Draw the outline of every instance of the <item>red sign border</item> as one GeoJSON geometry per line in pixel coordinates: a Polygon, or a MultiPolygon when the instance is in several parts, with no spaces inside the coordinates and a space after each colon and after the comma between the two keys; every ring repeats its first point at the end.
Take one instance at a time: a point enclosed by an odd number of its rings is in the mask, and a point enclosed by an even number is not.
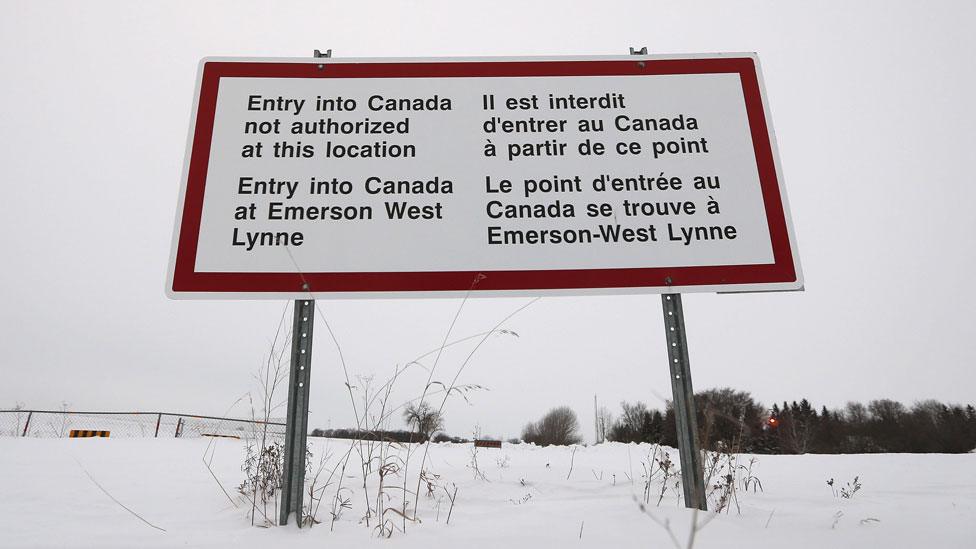
{"type": "Polygon", "coordinates": [[[282,62],[205,60],[201,64],[198,100],[187,169],[178,237],[168,293],[175,298],[185,294],[247,294],[293,294],[300,296],[334,293],[491,292],[571,290],[642,290],[722,286],[723,292],[756,285],[772,285],[787,289],[798,289],[801,285],[771,139],[756,60],[751,57],[714,57],[710,58],[520,61],[331,62],[327,60],[282,62]],[[313,273],[273,272],[258,273],[198,272],[194,270],[220,78],[229,77],[306,78],[427,78],[464,77],[623,76],[734,73],[740,75],[774,257],[773,264],[559,270],[313,273]]]}

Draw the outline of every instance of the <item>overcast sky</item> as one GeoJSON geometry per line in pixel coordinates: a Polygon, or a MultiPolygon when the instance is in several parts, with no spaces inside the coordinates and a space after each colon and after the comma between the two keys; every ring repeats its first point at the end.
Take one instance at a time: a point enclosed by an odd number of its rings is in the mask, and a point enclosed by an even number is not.
{"type": "MultiPolygon", "coordinates": [[[[454,2],[8,2],[0,24],[0,408],[21,402],[31,408],[142,410],[249,415],[249,404],[234,402],[256,387],[251,375],[261,366],[286,304],[279,301],[169,301],[163,293],[197,64],[202,56],[304,56],[318,48],[349,57],[622,54],[631,46],[647,46],[652,53],[758,52],[762,63],[806,284],[806,293],[685,296],[685,310],[695,388],[729,386],[750,392],[764,403],[803,398],[832,407],[873,398],[976,402],[976,296],[966,281],[976,268],[976,182],[972,165],[976,143],[974,2],[454,2]]],[[[458,382],[487,387],[447,406],[447,431],[464,436],[478,423],[487,434],[509,437],[554,405],[569,404],[579,412],[586,436],[591,437],[593,395],[616,412],[622,399],[662,406],[670,391],[659,296],[542,298],[502,325],[519,336],[491,336],[472,358],[458,382]]],[[[452,339],[488,330],[528,299],[442,300],[318,301],[340,344],[350,376],[375,375],[378,380],[440,344],[460,307],[452,339]]],[[[336,347],[322,323],[316,326],[310,425],[349,426],[352,416],[336,347]]],[[[472,347],[459,345],[441,359],[433,378],[449,382],[472,347]]],[[[428,373],[416,367],[397,383],[400,400],[419,394],[428,373]]]]}

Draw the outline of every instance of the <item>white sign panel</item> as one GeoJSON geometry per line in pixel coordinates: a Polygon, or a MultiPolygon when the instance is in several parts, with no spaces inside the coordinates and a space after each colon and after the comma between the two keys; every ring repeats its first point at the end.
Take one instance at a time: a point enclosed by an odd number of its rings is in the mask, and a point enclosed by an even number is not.
{"type": "Polygon", "coordinates": [[[486,294],[798,290],[802,280],[756,58],[750,54],[682,57],[343,60],[205,59],[201,67],[168,289],[172,297],[289,297],[476,292],[486,294]]]}

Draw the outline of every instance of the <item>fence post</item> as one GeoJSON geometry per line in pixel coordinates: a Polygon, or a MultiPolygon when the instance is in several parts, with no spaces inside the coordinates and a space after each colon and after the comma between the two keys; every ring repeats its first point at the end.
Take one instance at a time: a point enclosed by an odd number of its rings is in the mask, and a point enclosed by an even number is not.
{"type": "Polygon", "coordinates": [[[181,433],[181,429],[183,421],[182,417],[178,417],[178,422],[176,426],[174,438],[179,438],[181,433]]]}
{"type": "Polygon", "coordinates": [[[32,415],[32,411],[30,411],[26,420],[22,435],[22,437],[26,437],[32,415]]]}
{"type": "Polygon", "coordinates": [[[157,418],[157,422],[155,430],[154,438],[158,438],[158,436],[161,420],[161,413],[159,413],[157,418]]]}

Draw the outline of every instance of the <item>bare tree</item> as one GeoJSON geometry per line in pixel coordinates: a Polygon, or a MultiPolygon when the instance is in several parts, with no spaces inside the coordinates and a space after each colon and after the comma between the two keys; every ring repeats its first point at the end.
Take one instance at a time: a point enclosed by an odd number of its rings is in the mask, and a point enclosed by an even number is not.
{"type": "Polygon", "coordinates": [[[524,441],[544,446],[553,445],[565,445],[576,444],[581,441],[579,434],[579,424],[576,413],[569,407],[564,406],[551,409],[545,416],[537,422],[528,424],[524,429],[522,435],[524,441]]]}
{"type": "Polygon", "coordinates": [[[614,423],[614,419],[609,409],[605,406],[599,408],[597,412],[596,423],[597,427],[596,440],[597,443],[605,441],[609,432],[612,428],[614,423]]]}
{"type": "Polygon", "coordinates": [[[444,428],[444,420],[442,412],[433,408],[428,402],[422,402],[418,404],[411,404],[406,406],[403,412],[403,416],[408,426],[412,427],[422,436],[424,440],[430,439],[434,433],[444,428]]]}

